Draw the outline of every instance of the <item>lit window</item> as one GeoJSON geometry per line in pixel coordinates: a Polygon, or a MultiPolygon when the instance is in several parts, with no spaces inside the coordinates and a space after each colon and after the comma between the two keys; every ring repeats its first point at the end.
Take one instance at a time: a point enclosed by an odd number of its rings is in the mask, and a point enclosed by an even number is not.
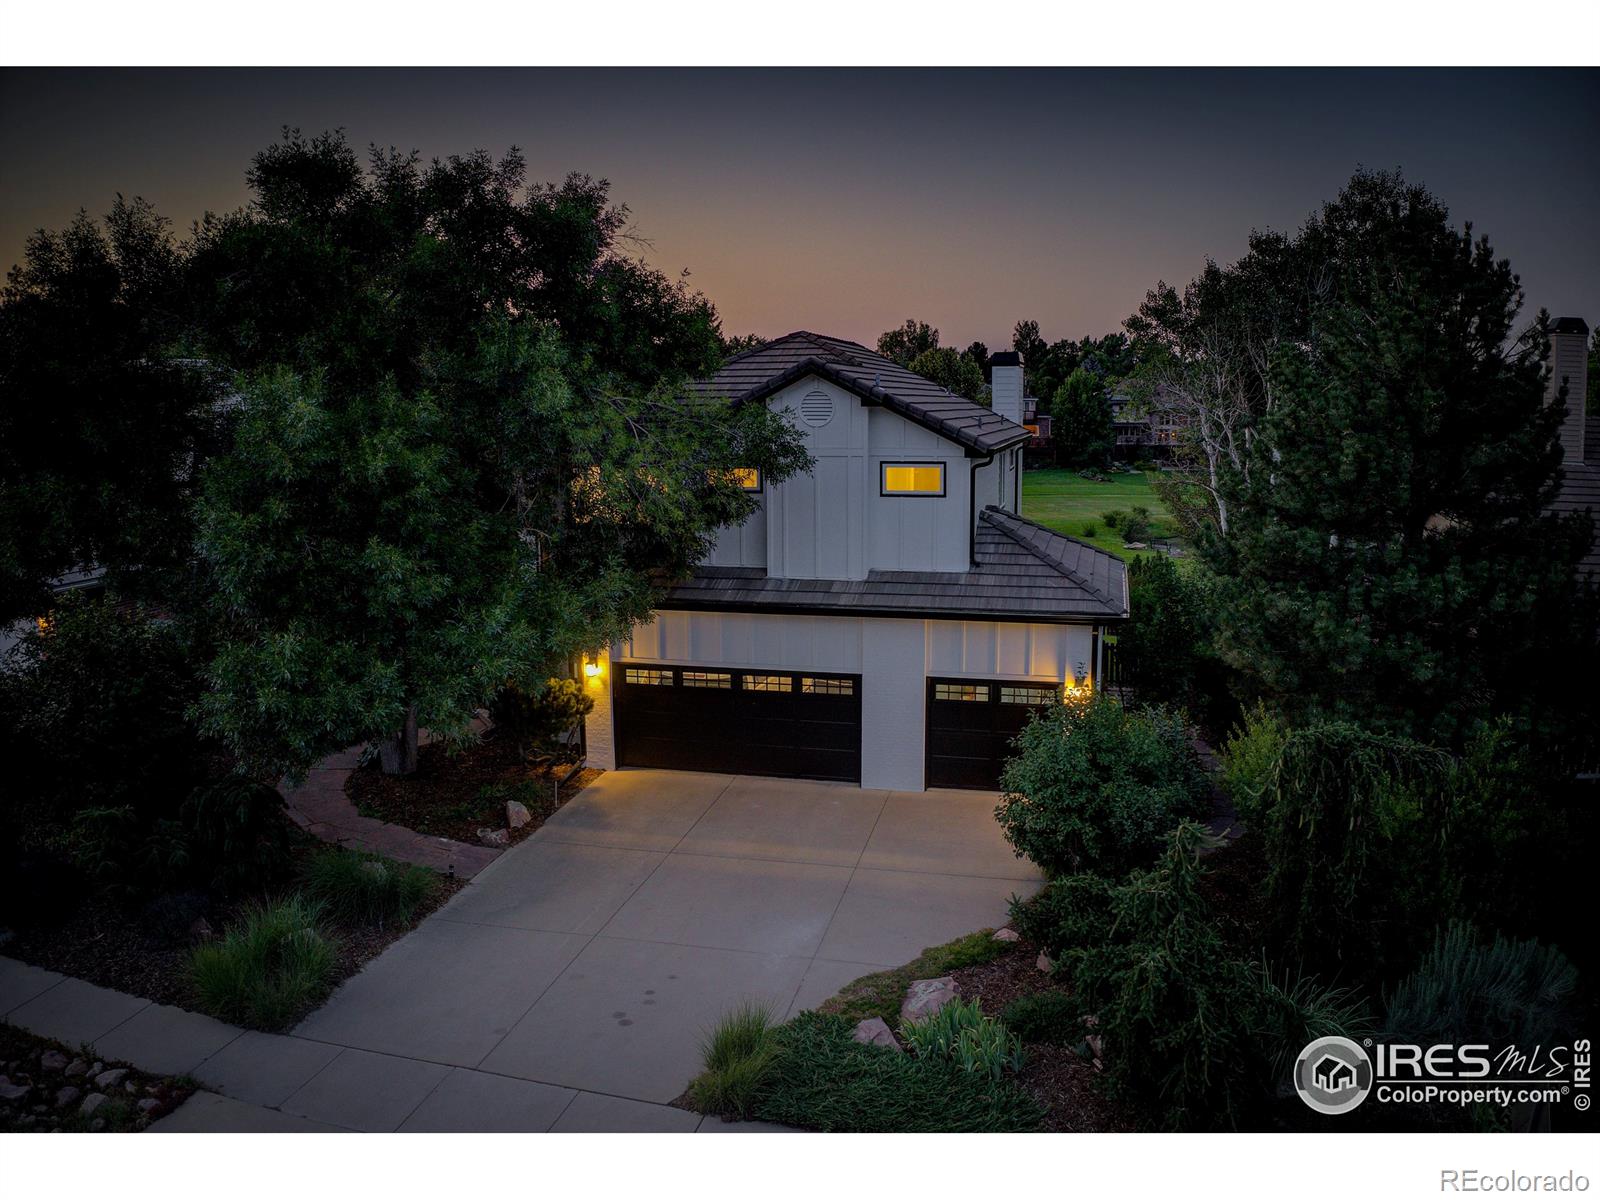
{"type": "Polygon", "coordinates": [[[722,672],[707,672],[685,671],[682,674],[682,686],[689,688],[714,688],[727,689],[732,687],[731,674],[722,672]]]}
{"type": "Polygon", "coordinates": [[[1024,427],[1028,432],[1036,437],[1039,435],[1039,426],[1035,423],[1024,423],[1024,427]]]}
{"type": "Polygon", "coordinates": [[[984,684],[935,683],[935,699],[950,701],[966,701],[987,702],[990,698],[990,687],[984,684]]]}
{"type": "Polygon", "coordinates": [[[673,674],[671,670],[631,668],[625,668],[624,677],[626,683],[633,684],[655,686],[673,686],[673,674]]]}
{"type": "Polygon", "coordinates": [[[1000,689],[1000,703],[1035,706],[1054,704],[1059,698],[1059,689],[1051,686],[1025,685],[1002,685],[1000,689]]]}
{"type": "Polygon", "coordinates": [[[850,696],[854,694],[854,683],[852,679],[833,677],[802,677],[800,691],[807,694],[850,696]]]}
{"type": "Polygon", "coordinates": [[[882,463],[881,493],[885,495],[923,495],[944,496],[944,465],[936,463],[919,464],[882,463]]]}
{"type": "Polygon", "coordinates": [[[792,677],[785,675],[744,675],[742,681],[743,690],[755,692],[790,692],[793,688],[792,677]]]}
{"type": "Polygon", "coordinates": [[[746,492],[759,493],[762,489],[762,479],[760,471],[755,468],[734,468],[731,474],[734,481],[746,492]]]}

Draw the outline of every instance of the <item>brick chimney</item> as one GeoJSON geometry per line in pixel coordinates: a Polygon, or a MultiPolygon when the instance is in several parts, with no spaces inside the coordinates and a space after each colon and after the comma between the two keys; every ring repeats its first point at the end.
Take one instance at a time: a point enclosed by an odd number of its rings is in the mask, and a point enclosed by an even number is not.
{"type": "Polygon", "coordinates": [[[1589,327],[1582,318],[1564,317],[1554,321],[1551,328],[1549,365],[1552,373],[1547,386],[1547,400],[1554,404],[1564,381],[1567,388],[1566,404],[1567,412],[1560,433],[1564,461],[1581,463],[1585,458],[1587,369],[1589,327]]]}
{"type": "Polygon", "coordinates": [[[991,393],[993,410],[998,414],[1020,425],[1023,421],[1024,395],[1023,369],[1020,354],[1014,351],[1002,351],[994,354],[991,359],[991,393]]]}

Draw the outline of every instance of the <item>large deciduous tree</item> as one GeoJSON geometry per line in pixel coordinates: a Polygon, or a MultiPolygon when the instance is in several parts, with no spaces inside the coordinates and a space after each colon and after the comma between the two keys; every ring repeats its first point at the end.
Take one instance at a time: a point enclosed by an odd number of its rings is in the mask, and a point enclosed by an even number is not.
{"type": "Polygon", "coordinates": [[[1069,466],[1103,463],[1111,455],[1113,435],[1109,404],[1101,382],[1087,370],[1080,368],[1073,372],[1054,394],[1050,407],[1053,422],[1051,431],[1058,462],[1069,466]]]}
{"type": "Polygon", "coordinates": [[[541,679],[568,656],[618,638],[653,609],[662,582],[702,558],[717,527],[747,515],[752,503],[731,476],[734,467],[755,467],[780,481],[807,461],[794,433],[765,408],[686,400],[681,383],[714,367],[723,355],[715,315],[704,298],[623,253],[627,210],[610,205],[606,183],[575,176],[558,185],[524,187],[521,157],[476,154],[421,166],[416,157],[374,152],[368,171],[338,136],[287,136],[253,161],[251,207],[204,227],[195,252],[209,349],[240,378],[235,449],[207,469],[199,512],[200,546],[214,588],[211,615],[220,632],[203,722],[257,769],[299,772],[333,747],[376,739],[390,771],[415,765],[417,725],[457,733],[505,679],[541,679]]]}
{"type": "Polygon", "coordinates": [[[879,353],[908,368],[919,355],[940,348],[940,331],[924,322],[909,317],[900,328],[884,332],[878,339],[877,348],[879,353]]]}
{"type": "MultiPolygon", "coordinates": [[[[1203,540],[1206,559],[1218,575],[1217,648],[1293,718],[1342,717],[1408,735],[1458,744],[1495,711],[1535,722],[1559,719],[1566,695],[1558,680],[1593,661],[1594,631],[1573,573],[1591,537],[1588,518],[1546,512],[1559,483],[1561,409],[1545,403],[1546,336],[1543,315],[1520,335],[1514,327],[1524,298],[1516,275],[1470,227],[1456,228],[1435,196],[1393,174],[1362,172],[1291,241],[1271,243],[1280,271],[1208,272],[1196,290],[1220,289],[1224,312],[1246,311],[1255,326],[1196,334],[1196,345],[1217,349],[1183,365],[1237,405],[1237,424],[1224,439],[1214,488],[1227,524],[1203,540]],[[1247,294],[1251,279],[1271,281],[1261,294],[1247,294]]],[[[1202,330],[1218,318],[1203,301],[1194,306],[1202,330]]]]}
{"type": "Polygon", "coordinates": [[[190,554],[189,512],[196,467],[212,445],[215,390],[207,373],[182,352],[184,251],[173,242],[166,222],[144,201],[118,199],[103,223],[82,214],[63,231],[37,233],[27,241],[23,262],[10,272],[0,300],[0,623],[40,612],[48,602],[50,581],[78,568],[103,567],[123,592],[170,593],[190,554]]]}

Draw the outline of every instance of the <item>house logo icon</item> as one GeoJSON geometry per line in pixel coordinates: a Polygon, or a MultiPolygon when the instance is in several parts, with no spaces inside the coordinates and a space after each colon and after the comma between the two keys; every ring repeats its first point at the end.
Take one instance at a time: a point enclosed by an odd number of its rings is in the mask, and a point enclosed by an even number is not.
{"type": "Polygon", "coordinates": [[[1348,1038],[1332,1036],[1317,1039],[1306,1046],[1297,1059],[1294,1069],[1294,1084],[1302,1100],[1315,1111],[1335,1115],[1351,1111],[1365,1099],[1372,1086],[1374,1074],[1370,1058],[1361,1046],[1348,1038]]]}

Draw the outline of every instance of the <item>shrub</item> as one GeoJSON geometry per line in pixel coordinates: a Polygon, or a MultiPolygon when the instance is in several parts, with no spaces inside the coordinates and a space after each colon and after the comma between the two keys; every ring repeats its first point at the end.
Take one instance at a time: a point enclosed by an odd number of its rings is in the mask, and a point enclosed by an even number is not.
{"type": "Polygon", "coordinates": [[[1128,514],[1122,510],[1110,510],[1100,513],[1100,520],[1108,529],[1116,530],[1120,527],[1128,514]]]}
{"type": "Polygon", "coordinates": [[[1141,542],[1147,540],[1153,528],[1151,511],[1146,506],[1133,506],[1122,519],[1121,530],[1125,542],[1141,542]]]}
{"type": "Polygon", "coordinates": [[[704,1070],[690,1085],[690,1097],[699,1111],[744,1118],[752,1114],[762,1085],[768,1077],[777,1053],[777,1043],[771,1013],[763,1006],[748,1002],[729,1013],[708,1033],[702,1043],[704,1070]]]}
{"type": "Polygon", "coordinates": [[[1433,944],[1416,967],[1387,998],[1385,1026],[1389,1037],[1422,1044],[1472,1042],[1527,1047],[1550,1044],[1562,1034],[1577,981],[1576,971],[1558,949],[1530,940],[1516,941],[1497,934],[1489,941],[1465,923],[1452,923],[1438,933],[1433,944]]]}
{"type": "Polygon", "coordinates": [[[1099,875],[1082,873],[1054,879],[1031,899],[1024,901],[1012,898],[1011,923],[1021,936],[1038,945],[1053,959],[1059,959],[1065,950],[1090,945],[1104,935],[1111,918],[1112,882],[1099,875]]]}
{"type": "Polygon", "coordinates": [[[1122,682],[1144,701],[1188,705],[1193,695],[1200,647],[1204,636],[1201,596],[1199,590],[1169,557],[1136,558],[1128,567],[1130,618],[1118,633],[1117,646],[1123,674],[1122,682]]]}
{"type": "Polygon", "coordinates": [[[1083,526],[1081,530],[1081,537],[1088,539],[1094,539],[1098,534],[1098,528],[1094,523],[1090,523],[1083,526]]]}
{"type": "Polygon", "coordinates": [[[283,1028],[325,995],[334,967],[334,950],[318,928],[321,907],[304,897],[294,896],[274,905],[253,907],[217,941],[198,945],[191,954],[191,978],[202,1009],[223,1020],[266,1030],[283,1028]]]}
{"type": "Polygon", "coordinates": [[[202,883],[227,893],[259,889],[280,879],[289,863],[289,837],[284,800],[276,788],[239,775],[231,775],[195,789],[185,802],[181,819],[193,864],[202,883]]]}
{"type": "Polygon", "coordinates": [[[572,729],[593,709],[594,703],[576,680],[552,677],[532,689],[508,680],[491,701],[489,712],[496,730],[513,740],[525,758],[552,756],[560,758],[566,751],[560,744],[561,737],[572,729]]]}
{"type": "Polygon", "coordinates": [[[1100,693],[1084,701],[1072,701],[1037,715],[1017,738],[1018,755],[1008,762],[1002,777],[1003,795],[995,813],[1011,845],[1051,876],[1088,870],[1113,875],[1149,858],[1161,838],[1182,817],[1207,812],[1205,780],[1178,720],[1164,713],[1133,711],[1100,693]]]}
{"type": "Polygon", "coordinates": [[[1048,990],[1022,996],[1012,1001],[1001,1013],[1001,1021],[1026,1044],[1077,1046],[1083,1039],[1085,1029],[1082,1022],[1083,1006],[1072,996],[1060,990],[1048,990]]]}
{"type": "Polygon", "coordinates": [[[1112,1090],[1139,1110],[1146,1125],[1189,1130],[1236,1125],[1264,1094],[1268,1072],[1261,1042],[1261,988],[1251,966],[1231,958],[1198,891],[1200,849],[1216,843],[1197,825],[1185,822],[1172,833],[1158,867],[1133,872],[1125,882],[1109,890],[1109,921],[1091,941],[1064,949],[1055,972],[1070,983],[1085,1010],[1097,1014],[1107,1078],[1112,1090]]]}
{"type": "Polygon", "coordinates": [[[1270,776],[1280,754],[1288,731],[1280,720],[1260,701],[1244,714],[1242,725],[1235,727],[1222,746],[1220,783],[1242,821],[1253,826],[1258,825],[1264,813],[1264,799],[1270,776]]]}
{"type": "Polygon", "coordinates": [[[754,1112],[761,1119],[822,1131],[851,1132],[993,1132],[1032,1131],[1040,1127],[1044,1115],[1036,1100],[1015,1082],[966,1071],[946,1061],[898,1053],[887,1048],[856,1043],[852,1036],[854,1023],[845,1017],[806,1011],[777,1030],[778,1049],[754,1112]]]}
{"type": "Polygon", "coordinates": [[[947,1061],[965,1071],[984,1075],[999,1081],[1006,1070],[1019,1071],[1025,1061],[1021,1040],[994,1019],[983,1014],[978,1002],[955,999],[922,1020],[909,1022],[902,1027],[902,1034],[919,1056],[947,1061]]]}
{"type": "Polygon", "coordinates": [[[201,744],[184,713],[200,691],[175,630],[103,598],[64,597],[44,627],[30,630],[12,653],[11,671],[0,671],[7,696],[4,707],[14,718],[10,784],[66,815],[88,807],[132,807],[140,817],[169,816],[205,771],[201,744]]]}
{"type": "Polygon", "coordinates": [[[324,847],[312,855],[306,864],[302,878],[303,890],[331,917],[350,924],[383,925],[390,921],[407,922],[438,887],[438,877],[428,868],[395,862],[375,853],[349,851],[336,847],[324,847]]]}
{"type": "Polygon", "coordinates": [[[1267,778],[1263,831],[1270,870],[1266,896],[1277,921],[1276,937],[1290,958],[1327,973],[1355,971],[1376,976],[1395,961],[1409,958],[1417,929],[1433,929],[1443,904],[1437,831],[1450,767],[1448,755],[1418,743],[1337,722],[1289,733],[1267,778]]]}

